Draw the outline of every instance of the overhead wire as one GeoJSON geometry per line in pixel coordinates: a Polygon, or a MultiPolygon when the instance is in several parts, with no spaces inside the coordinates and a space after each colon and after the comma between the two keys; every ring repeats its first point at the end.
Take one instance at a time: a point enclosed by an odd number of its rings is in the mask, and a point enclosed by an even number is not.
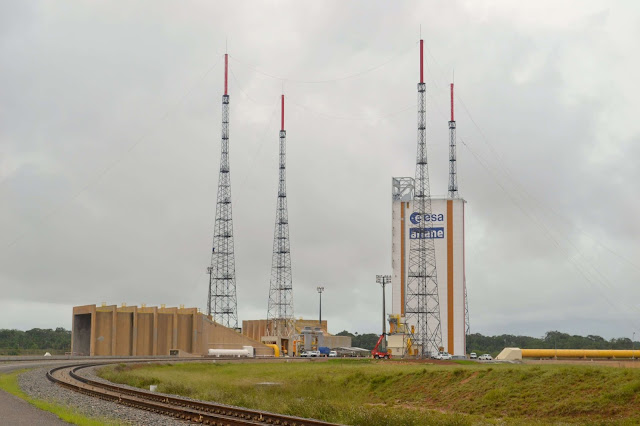
{"type": "MultiPolygon", "coordinates": [[[[570,252],[563,247],[559,239],[555,237],[550,229],[532,213],[533,209],[524,209],[518,201],[502,183],[502,179],[497,178],[490,170],[489,166],[476,154],[462,138],[458,137],[462,144],[472,155],[477,162],[487,171],[494,181],[521,212],[552,241],[557,248],[564,252],[567,257],[568,261],[589,284],[595,290],[599,293],[612,308],[618,310],[621,306],[637,314],[640,309],[625,303],[621,298],[616,305],[602,288],[615,289],[610,281],[597,267],[593,262],[589,262],[569,237],[559,233],[560,237],[574,250],[578,257],[582,257],[587,263],[586,269],[591,269],[590,273],[572,257],[570,252]]],[[[505,164],[501,156],[477,123],[461,97],[459,90],[455,96],[474,126],[480,134],[484,142],[497,159],[499,164],[502,168],[501,172],[515,185],[515,189],[521,191],[522,201],[532,200],[538,207],[542,205],[539,200],[524,188],[505,164]]],[[[557,217],[571,223],[550,207],[546,207],[557,217]]],[[[639,270],[637,265],[620,255],[617,255],[639,270]]],[[[600,242],[581,230],[581,232],[597,243],[600,242]]],[[[427,47],[428,53],[437,65],[437,61],[427,47]]],[[[601,246],[614,254],[617,253],[600,243],[601,246]]],[[[631,323],[636,327],[638,326],[632,318],[631,323]]],[[[429,66],[427,66],[428,75],[431,74],[429,66]]],[[[433,83],[435,83],[435,77],[431,75],[433,83]]]]}
{"type": "Polygon", "coordinates": [[[416,107],[416,104],[410,105],[397,110],[386,113],[382,115],[365,117],[365,116],[358,117],[348,116],[336,116],[312,109],[307,106],[296,101],[289,97],[288,100],[293,104],[303,109],[326,118],[349,121],[362,121],[373,120],[378,121],[399,114],[408,110],[416,107]]]}
{"type": "Polygon", "coordinates": [[[416,46],[412,45],[411,47],[398,53],[382,63],[367,69],[351,74],[339,77],[329,78],[325,79],[311,80],[294,79],[286,77],[278,76],[262,71],[256,66],[235,56],[229,55],[229,58],[242,65],[252,70],[257,73],[276,80],[285,81],[289,83],[308,84],[319,84],[335,82],[359,77],[363,75],[376,70],[392,62],[397,58],[407,53],[416,46]]]}
{"type": "MultiPolygon", "coordinates": [[[[460,93],[459,88],[455,95],[456,100],[461,106],[473,125],[479,133],[482,140],[496,157],[498,164],[503,170],[502,171],[525,196],[531,198],[535,205],[542,207],[543,203],[526,189],[515,176],[507,165],[499,152],[490,141],[486,134],[476,121],[470,111],[460,93]]],[[[553,215],[561,220],[574,226],[578,231],[603,248],[638,271],[640,271],[640,266],[624,256],[609,247],[591,235],[582,228],[558,212],[549,205],[545,205],[546,209],[553,215]]],[[[437,66],[440,67],[440,72],[442,76],[442,71],[438,62],[425,43],[425,47],[429,55],[437,66]]]]}
{"type": "MultiPolygon", "coordinates": [[[[621,305],[616,305],[602,289],[597,284],[611,288],[606,277],[599,272],[595,267],[594,269],[596,283],[591,275],[587,272],[572,258],[570,254],[553,235],[547,227],[543,225],[536,219],[514,199],[510,193],[502,184],[500,180],[492,172],[489,166],[485,163],[481,157],[474,152],[462,138],[458,138],[462,144],[472,155],[476,160],[485,170],[494,181],[514,204],[527,217],[546,234],[561,251],[567,256],[567,260],[573,265],[576,270],[591,286],[595,290],[599,293],[612,308],[618,310],[621,305]]],[[[622,303],[622,305],[628,309],[634,309],[629,305],[622,303]]],[[[636,327],[638,326],[632,318],[631,323],[636,327]]]]}
{"type": "MultiPolygon", "coordinates": [[[[119,156],[102,169],[88,182],[70,196],[55,206],[43,215],[35,220],[34,226],[37,226],[61,210],[66,206],[74,202],[81,195],[99,182],[127,157],[131,152],[143,142],[153,133],[158,130],[153,126],[152,129],[146,132],[139,137],[119,156]]],[[[167,119],[172,112],[178,107],[182,105],[207,76],[222,62],[221,58],[208,68],[195,82],[174,105],[171,106],[155,121],[162,122],[167,119]]],[[[32,228],[20,234],[6,245],[5,249],[10,248],[31,232],[32,228]]]]}

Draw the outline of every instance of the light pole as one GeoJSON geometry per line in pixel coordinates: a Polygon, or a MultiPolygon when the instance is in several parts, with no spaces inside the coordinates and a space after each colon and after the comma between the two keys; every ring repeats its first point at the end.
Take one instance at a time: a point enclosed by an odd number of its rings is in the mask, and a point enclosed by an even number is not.
{"type": "Polygon", "coordinates": [[[386,326],[386,313],[385,290],[385,285],[390,283],[391,279],[391,275],[376,275],[376,282],[381,284],[382,288],[383,298],[382,297],[383,302],[383,306],[382,325],[383,325],[382,332],[384,336],[384,348],[387,349],[386,326]]]}
{"type": "Polygon", "coordinates": [[[634,352],[635,348],[635,331],[633,332],[632,341],[632,359],[635,360],[634,352]]]}
{"type": "Polygon", "coordinates": [[[322,292],[324,291],[324,287],[319,286],[318,285],[317,290],[319,294],[319,324],[321,328],[322,326],[322,292]]]}

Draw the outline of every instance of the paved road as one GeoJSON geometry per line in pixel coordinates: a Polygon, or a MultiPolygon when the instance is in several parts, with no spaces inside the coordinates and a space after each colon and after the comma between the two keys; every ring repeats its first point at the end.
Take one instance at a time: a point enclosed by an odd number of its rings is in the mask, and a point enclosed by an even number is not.
{"type": "MultiPolygon", "coordinates": [[[[66,425],[70,424],[60,420],[55,414],[38,409],[27,402],[6,392],[0,390],[0,411],[1,415],[0,420],[1,424],[22,426],[43,425],[66,425]]],[[[53,364],[58,364],[58,362],[51,363],[31,362],[18,362],[14,363],[0,364],[0,374],[26,368],[35,368],[53,364]]],[[[68,363],[68,361],[63,361],[59,363],[68,363]]]]}
{"type": "Polygon", "coordinates": [[[55,414],[38,409],[27,402],[4,391],[0,391],[0,412],[1,413],[0,423],[13,426],[53,425],[66,425],[70,424],[60,420],[55,414]]]}

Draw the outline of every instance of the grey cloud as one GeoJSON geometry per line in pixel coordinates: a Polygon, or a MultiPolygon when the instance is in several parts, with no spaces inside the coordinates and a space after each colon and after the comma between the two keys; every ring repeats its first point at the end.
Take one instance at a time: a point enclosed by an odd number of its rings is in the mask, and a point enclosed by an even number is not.
{"type": "Polygon", "coordinates": [[[457,91],[472,116],[457,102],[458,134],[467,145],[458,144],[460,194],[467,200],[467,261],[472,331],[540,335],[552,327],[574,333],[599,333],[608,337],[631,333],[619,325],[634,314],[632,300],[640,299],[637,270],[584,236],[582,229],[628,259],[639,258],[636,190],[639,124],[632,119],[639,107],[629,76],[640,72],[640,62],[633,53],[638,12],[632,3],[579,2],[579,8],[541,2],[532,5],[417,2],[367,2],[191,4],[145,1],[123,4],[16,2],[0,5],[0,191],[0,229],[6,241],[0,247],[0,287],[3,303],[36,307],[40,314],[16,323],[14,310],[0,309],[0,327],[69,326],[70,306],[84,303],[181,304],[204,307],[218,173],[222,76],[221,60],[227,38],[231,60],[231,157],[239,312],[241,320],[266,315],[277,179],[278,98],[283,82],[256,72],[287,78],[288,190],[296,316],[317,317],[317,285],[324,285],[323,311],[332,331],[378,332],[381,297],[374,275],[391,270],[390,177],[414,175],[418,25],[427,43],[428,136],[432,193],[443,195],[447,184],[448,85],[454,67],[457,91]],[[392,58],[390,63],[352,78],[313,84],[300,82],[344,77],[378,66],[392,58]],[[608,278],[598,282],[594,267],[608,278]],[[617,308],[621,320],[609,321],[617,308]],[[470,153],[482,158],[491,174],[470,153]],[[601,299],[607,291],[613,306],[601,299]]]}

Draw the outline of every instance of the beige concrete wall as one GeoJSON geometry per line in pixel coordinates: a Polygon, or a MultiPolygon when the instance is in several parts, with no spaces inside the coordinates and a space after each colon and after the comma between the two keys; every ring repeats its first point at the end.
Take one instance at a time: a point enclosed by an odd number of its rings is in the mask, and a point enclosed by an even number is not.
{"type": "Polygon", "coordinates": [[[193,314],[178,314],[177,316],[178,322],[177,326],[178,330],[178,340],[176,349],[180,349],[186,351],[184,352],[192,353],[192,348],[193,314]]]}
{"type": "Polygon", "coordinates": [[[140,356],[145,355],[153,355],[154,317],[153,313],[139,313],[137,315],[137,338],[135,342],[136,351],[136,355],[140,356]]]}
{"type": "MultiPolygon", "coordinates": [[[[267,336],[267,326],[268,322],[265,318],[260,320],[246,320],[242,322],[242,334],[250,339],[258,341],[263,341],[263,337],[267,336]]],[[[336,336],[332,335],[327,332],[327,320],[322,320],[323,340],[323,345],[331,348],[340,347],[351,347],[351,337],[345,336],[336,336]]],[[[307,326],[313,329],[320,326],[318,320],[297,319],[295,325],[296,333],[300,333],[307,326]]],[[[294,350],[294,340],[293,338],[288,341],[287,352],[291,354],[294,350]]],[[[273,343],[280,345],[273,338],[273,343]]]]}
{"type": "Polygon", "coordinates": [[[317,327],[321,327],[325,334],[328,334],[327,321],[323,320],[321,325],[318,320],[302,319],[298,319],[296,320],[296,324],[295,326],[298,333],[306,327],[312,327],[310,328],[314,329],[317,327]]]}
{"type": "Polygon", "coordinates": [[[113,329],[113,315],[111,311],[96,311],[95,331],[92,335],[94,342],[94,355],[112,355],[112,339],[114,330],[113,329]]]}
{"type": "Polygon", "coordinates": [[[169,355],[170,348],[173,348],[173,325],[174,315],[170,313],[158,313],[157,336],[157,355],[169,355]]]}
{"type": "Polygon", "coordinates": [[[73,308],[72,345],[83,348],[91,356],[169,355],[170,349],[179,349],[184,352],[202,355],[207,354],[209,348],[221,348],[238,349],[244,346],[255,346],[257,355],[273,355],[273,349],[264,345],[257,340],[249,338],[233,330],[217,324],[194,308],[125,307],[85,305],[73,308]]]}
{"type": "Polygon", "coordinates": [[[72,328],[75,332],[72,333],[72,339],[71,350],[72,354],[85,355],[91,355],[93,351],[94,343],[92,338],[92,334],[95,327],[95,321],[96,305],[86,305],[84,306],[78,306],[73,308],[72,321],[72,328]]]}
{"type": "Polygon", "coordinates": [[[260,341],[262,336],[265,336],[267,332],[267,320],[244,320],[242,323],[242,334],[256,341],[260,341]]]}
{"type": "Polygon", "coordinates": [[[203,335],[203,341],[206,342],[200,349],[200,354],[207,354],[209,349],[236,349],[245,346],[253,346],[256,350],[256,356],[273,356],[274,352],[272,348],[265,345],[258,341],[248,337],[232,329],[223,326],[212,321],[205,316],[201,316],[203,335]]]}
{"type": "Polygon", "coordinates": [[[128,356],[133,354],[133,320],[134,312],[117,312],[116,333],[116,340],[115,355],[122,356],[128,356]]]}

